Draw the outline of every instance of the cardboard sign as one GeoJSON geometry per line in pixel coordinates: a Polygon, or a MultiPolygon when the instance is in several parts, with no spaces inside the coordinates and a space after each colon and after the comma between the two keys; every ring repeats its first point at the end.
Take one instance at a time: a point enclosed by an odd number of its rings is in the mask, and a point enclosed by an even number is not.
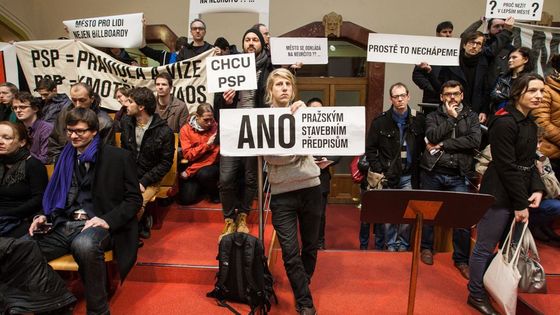
{"type": "Polygon", "coordinates": [[[410,64],[418,64],[422,62],[426,62],[431,65],[446,65],[450,66],[459,65],[460,45],[460,39],[456,38],[421,36],[369,33],[367,61],[372,62],[380,62],[410,64]]]}
{"type": "Polygon", "coordinates": [[[0,83],[9,82],[14,84],[19,87],[19,79],[17,65],[16,49],[15,45],[7,43],[0,42],[0,83]]]}
{"type": "Polygon", "coordinates": [[[214,50],[210,50],[190,59],[158,67],[139,67],[125,64],[98,50],[81,42],[72,40],[48,40],[46,41],[32,41],[16,42],[17,55],[31,91],[35,90],[38,82],[44,77],[48,77],[55,81],[58,86],[58,92],[69,94],[70,86],[79,82],[83,82],[91,86],[95,92],[102,98],[101,106],[116,111],[122,107],[113,97],[116,89],[120,87],[146,87],[155,91],[154,77],[161,73],[167,73],[172,77],[173,83],[172,95],[185,102],[189,109],[189,113],[193,114],[200,103],[213,103],[214,94],[207,91],[206,84],[206,65],[204,58],[214,55],[214,50]]]}
{"type": "Polygon", "coordinates": [[[327,38],[300,38],[278,37],[270,37],[271,60],[274,65],[291,65],[300,62],[305,65],[316,64],[328,64],[328,42],[327,38]]]}
{"type": "Polygon", "coordinates": [[[222,92],[231,89],[238,91],[243,90],[255,90],[257,87],[255,57],[253,53],[248,53],[246,54],[238,54],[232,55],[211,57],[206,59],[207,81],[208,91],[212,93],[217,92],[222,92]]]}
{"type": "Polygon", "coordinates": [[[90,45],[100,47],[123,48],[134,48],[141,47],[143,43],[143,13],[138,13],[134,14],[120,15],[79,19],[63,21],[68,30],[70,38],[79,40],[90,45]]]}
{"type": "Polygon", "coordinates": [[[511,16],[517,20],[532,21],[540,21],[543,9],[543,4],[544,0],[487,0],[485,18],[502,18],[504,19],[511,16]]]}
{"type": "Polygon", "coordinates": [[[292,115],[289,108],[221,109],[220,114],[220,153],[225,156],[284,155],[288,154],[299,155],[321,155],[354,156],[363,154],[365,147],[365,108],[361,106],[330,107],[313,107],[301,108],[292,115]]]}

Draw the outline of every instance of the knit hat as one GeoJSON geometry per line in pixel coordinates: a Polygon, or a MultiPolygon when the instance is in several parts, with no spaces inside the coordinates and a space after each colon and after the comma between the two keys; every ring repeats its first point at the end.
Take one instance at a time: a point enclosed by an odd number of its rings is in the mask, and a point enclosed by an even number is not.
{"type": "Polygon", "coordinates": [[[243,51],[245,52],[244,44],[245,38],[248,33],[253,33],[257,35],[261,44],[262,48],[263,49],[264,49],[265,43],[264,39],[259,29],[255,28],[251,28],[245,32],[242,39],[243,51]]]}

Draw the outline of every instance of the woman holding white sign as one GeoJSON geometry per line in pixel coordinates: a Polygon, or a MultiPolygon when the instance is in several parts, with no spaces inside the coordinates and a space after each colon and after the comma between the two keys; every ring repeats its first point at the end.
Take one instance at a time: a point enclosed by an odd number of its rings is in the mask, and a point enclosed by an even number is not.
{"type": "MultiPolygon", "coordinates": [[[[301,314],[311,315],[316,314],[309,286],[316,265],[321,214],[320,170],[311,155],[288,155],[286,156],[265,156],[264,158],[268,163],[268,171],[272,194],[270,206],[272,213],[272,222],[277,234],[282,250],[284,264],[296,301],[297,311],[301,314]],[[301,255],[297,235],[298,221],[302,244],[301,255]]],[[[301,101],[294,102],[296,85],[295,78],[289,70],[281,68],[273,71],[268,78],[266,88],[266,101],[273,108],[288,108],[293,115],[300,107],[306,107],[305,103],[301,101]]]]}

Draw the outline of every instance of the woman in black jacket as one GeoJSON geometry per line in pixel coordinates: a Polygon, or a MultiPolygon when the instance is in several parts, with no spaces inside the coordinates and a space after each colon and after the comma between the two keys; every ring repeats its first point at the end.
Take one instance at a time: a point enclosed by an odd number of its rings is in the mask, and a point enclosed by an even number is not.
{"type": "Polygon", "coordinates": [[[30,219],[41,210],[41,203],[48,180],[46,169],[40,161],[31,156],[28,147],[29,142],[26,129],[23,125],[4,121],[0,125],[0,236],[19,238],[27,233],[30,223],[30,219]]]}
{"type": "Polygon", "coordinates": [[[537,127],[530,114],[531,110],[538,108],[543,96],[544,88],[544,81],[540,75],[529,73],[516,79],[511,89],[510,96],[510,101],[504,109],[498,111],[490,122],[489,127],[489,138],[493,159],[483,177],[480,192],[492,195],[496,198],[495,202],[482,218],[477,226],[477,241],[470,259],[470,280],[468,286],[469,291],[468,304],[484,314],[498,314],[487,299],[483,284],[484,273],[491,259],[495,248],[514,217],[517,222],[526,222],[529,215],[528,208],[537,208],[540,203],[544,186],[535,167],[535,155],[537,143],[537,127]]]}
{"type": "Polygon", "coordinates": [[[512,85],[516,78],[517,78],[523,74],[532,72],[534,68],[534,62],[530,48],[525,47],[521,47],[514,50],[509,54],[508,63],[509,71],[500,75],[497,79],[493,89],[490,94],[491,102],[491,111],[495,112],[505,107],[510,97],[510,90],[512,85]]]}

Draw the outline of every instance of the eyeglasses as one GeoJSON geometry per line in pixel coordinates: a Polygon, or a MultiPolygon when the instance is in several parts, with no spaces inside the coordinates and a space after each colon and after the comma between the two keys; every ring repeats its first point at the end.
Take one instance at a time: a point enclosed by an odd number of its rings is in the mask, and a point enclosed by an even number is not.
{"type": "Polygon", "coordinates": [[[191,31],[201,31],[205,30],[205,27],[191,27],[191,31]]]}
{"type": "Polygon", "coordinates": [[[74,129],[66,128],[66,133],[68,137],[75,133],[78,137],[82,137],[86,132],[90,130],[89,128],[87,129],[74,129]]]}
{"type": "Polygon", "coordinates": [[[12,106],[13,111],[22,110],[24,110],[31,107],[30,105],[23,105],[21,106],[12,106]]]}
{"type": "Polygon", "coordinates": [[[442,94],[445,97],[458,97],[463,93],[461,92],[447,92],[442,94]]]}
{"type": "Polygon", "coordinates": [[[467,44],[471,46],[482,46],[483,44],[483,42],[479,41],[468,41],[467,44]]]}
{"type": "Polygon", "coordinates": [[[392,95],[391,98],[395,99],[404,98],[405,98],[409,95],[405,93],[397,95],[392,95]]]}

